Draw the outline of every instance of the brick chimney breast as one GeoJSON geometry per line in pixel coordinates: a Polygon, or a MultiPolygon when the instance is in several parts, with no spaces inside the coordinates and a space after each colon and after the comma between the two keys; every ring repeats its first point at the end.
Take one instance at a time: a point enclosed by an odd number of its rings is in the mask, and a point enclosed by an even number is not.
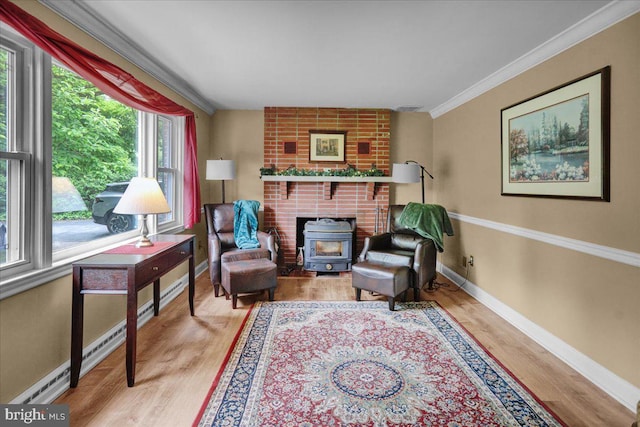
{"type": "MultiPolygon", "coordinates": [[[[390,110],[383,109],[265,107],[264,112],[264,167],[274,166],[278,172],[292,166],[298,169],[343,169],[350,165],[359,170],[369,169],[373,164],[390,176],[390,110]],[[309,154],[309,130],[346,131],[345,162],[311,162],[309,154]],[[369,151],[366,155],[357,149],[365,143],[369,145],[369,151]],[[294,141],[298,144],[294,153],[291,147],[294,141]]],[[[371,187],[366,183],[344,182],[335,183],[313,182],[291,182],[287,184],[264,181],[264,229],[275,227],[280,235],[280,250],[283,256],[279,262],[289,266],[296,263],[296,217],[329,218],[356,218],[356,254],[362,249],[364,238],[373,234],[375,230],[384,231],[384,221],[389,202],[389,183],[375,184],[375,194],[371,197],[371,187]]]]}

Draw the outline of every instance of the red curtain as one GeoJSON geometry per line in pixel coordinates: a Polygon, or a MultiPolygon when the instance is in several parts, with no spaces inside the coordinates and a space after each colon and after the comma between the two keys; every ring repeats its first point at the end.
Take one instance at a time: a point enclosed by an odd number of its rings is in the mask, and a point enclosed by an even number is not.
{"type": "Polygon", "coordinates": [[[184,205],[185,228],[191,228],[200,221],[200,209],[201,201],[197,160],[197,146],[195,117],[193,112],[183,107],[134,78],[131,74],[92,53],[59,34],[37,19],[7,0],[0,0],[0,19],[14,28],[50,55],[93,84],[106,94],[124,104],[143,111],[160,114],[175,115],[185,117],[184,205]]]}

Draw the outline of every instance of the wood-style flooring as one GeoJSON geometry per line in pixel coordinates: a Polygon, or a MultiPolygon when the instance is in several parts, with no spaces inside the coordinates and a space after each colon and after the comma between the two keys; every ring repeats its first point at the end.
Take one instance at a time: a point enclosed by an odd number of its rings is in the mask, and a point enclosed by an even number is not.
{"type": "MultiPolygon", "coordinates": [[[[148,322],[138,331],[135,387],[129,388],[126,383],[124,344],[81,379],[77,388],[69,390],[56,400],[56,404],[69,403],[71,426],[145,426],[161,427],[191,426],[202,404],[235,336],[251,305],[256,299],[266,299],[266,294],[239,297],[237,310],[232,310],[231,302],[222,297],[215,298],[206,272],[196,279],[195,317],[189,315],[186,290],[177,298],[161,310],[159,315],[148,322]]],[[[421,298],[435,300],[460,322],[474,337],[569,426],[631,427],[635,415],[555,357],[463,291],[456,291],[456,286],[451,284],[429,293],[423,292],[421,298]]],[[[349,278],[322,277],[313,278],[279,277],[275,300],[355,300],[349,278]]],[[[362,292],[363,299],[384,299],[362,292]]],[[[448,282],[440,276],[439,281],[448,282]]]]}

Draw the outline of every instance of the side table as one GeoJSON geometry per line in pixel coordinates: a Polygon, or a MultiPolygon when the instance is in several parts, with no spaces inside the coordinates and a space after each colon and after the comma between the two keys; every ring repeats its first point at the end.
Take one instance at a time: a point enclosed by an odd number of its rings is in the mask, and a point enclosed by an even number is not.
{"type": "Polygon", "coordinates": [[[71,336],[71,373],[70,386],[73,388],[77,386],[80,374],[82,360],[84,299],[85,294],[127,295],[126,344],[126,361],[127,383],[130,388],[134,385],[135,377],[138,291],[153,283],[153,297],[154,317],[159,314],[160,288],[160,278],[177,266],[188,259],[189,263],[189,301],[190,315],[194,315],[193,301],[195,286],[194,253],[194,235],[157,235],[150,238],[155,246],[144,248],[136,248],[134,244],[122,246],[73,263],[72,327],[71,336]]]}

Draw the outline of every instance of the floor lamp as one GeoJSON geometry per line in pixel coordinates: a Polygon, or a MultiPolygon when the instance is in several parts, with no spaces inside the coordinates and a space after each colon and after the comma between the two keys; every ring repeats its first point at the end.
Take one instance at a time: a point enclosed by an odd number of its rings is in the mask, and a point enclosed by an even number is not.
{"type": "Polygon", "coordinates": [[[435,179],[422,165],[412,160],[408,160],[403,163],[394,163],[392,170],[392,181],[395,183],[414,183],[421,182],[422,186],[422,203],[425,204],[425,187],[424,178],[425,172],[431,179],[435,179]]]}
{"type": "Polygon", "coordinates": [[[236,178],[236,170],[235,161],[231,160],[224,160],[221,158],[218,160],[207,160],[206,167],[206,180],[222,180],[222,203],[225,203],[225,180],[232,180],[236,178]]]}
{"type": "MultiPolygon", "coordinates": [[[[403,163],[394,163],[392,169],[392,182],[397,183],[416,183],[420,181],[422,186],[422,203],[425,204],[425,187],[424,178],[425,172],[431,179],[435,179],[422,165],[412,160],[408,160],[403,163]]],[[[434,279],[433,286],[448,286],[448,284],[439,282],[434,279]]]]}

